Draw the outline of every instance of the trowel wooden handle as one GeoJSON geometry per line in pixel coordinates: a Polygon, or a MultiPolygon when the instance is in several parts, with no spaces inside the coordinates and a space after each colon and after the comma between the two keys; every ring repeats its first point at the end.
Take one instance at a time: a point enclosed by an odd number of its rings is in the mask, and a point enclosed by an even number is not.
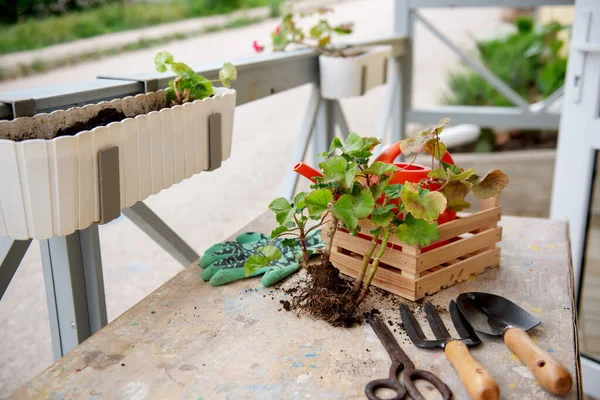
{"type": "Polygon", "coordinates": [[[542,349],[533,342],[525,331],[519,328],[509,328],[504,334],[504,340],[508,348],[522,361],[523,361],[543,387],[549,392],[556,395],[562,395],[570,391],[573,381],[569,371],[558,361],[547,352],[542,349]]]}
{"type": "Polygon", "coordinates": [[[498,400],[500,393],[498,385],[492,376],[470,353],[467,347],[463,342],[456,340],[452,340],[446,344],[445,351],[446,356],[458,373],[463,384],[466,388],[472,400],[498,400]]]}

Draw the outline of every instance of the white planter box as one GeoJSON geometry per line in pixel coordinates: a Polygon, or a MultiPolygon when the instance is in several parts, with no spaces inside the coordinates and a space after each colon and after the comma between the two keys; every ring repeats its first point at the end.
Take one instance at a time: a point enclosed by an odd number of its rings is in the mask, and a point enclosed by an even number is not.
{"type": "Polygon", "coordinates": [[[363,54],[352,57],[333,57],[322,55],[319,58],[321,93],[322,97],[328,99],[336,99],[360,96],[372,88],[385,83],[386,81],[388,59],[391,55],[391,46],[373,46],[358,50],[364,50],[363,54]]]}
{"type": "Polygon", "coordinates": [[[214,97],[164,109],[165,96],[162,91],[39,115],[0,122],[0,137],[17,138],[34,131],[51,133],[58,127],[67,127],[78,121],[85,121],[101,109],[113,107],[129,117],[120,122],[115,122],[70,136],[19,141],[0,139],[0,235],[20,239],[45,239],[58,235],[63,236],[85,228],[100,220],[98,163],[97,154],[101,150],[115,146],[119,147],[120,209],[126,208],[181,181],[209,168],[208,119],[210,114],[221,113],[222,161],[230,156],[236,93],[233,89],[216,88],[214,97]]]}

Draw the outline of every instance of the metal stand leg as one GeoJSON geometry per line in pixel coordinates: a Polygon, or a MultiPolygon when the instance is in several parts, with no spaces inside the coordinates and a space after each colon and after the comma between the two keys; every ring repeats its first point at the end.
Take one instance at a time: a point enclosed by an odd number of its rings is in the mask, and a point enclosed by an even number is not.
{"type": "Polygon", "coordinates": [[[335,121],[341,132],[344,139],[346,139],[350,133],[350,129],[349,129],[347,121],[339,100],[333,100],[334,113],[335,121]]]}
{"type": "Polygon", "coordinates": [[[318,154],[328,151],[331,142],[335,136],[335,115],[334,106],[335,100],[331,100],[323,99],[320,104],[317,116],[317,119],[315,127],[315,134],[313,137],[313,157],[312,162],[316,165],[319,159],[318,154]]]}
{"type": "Polygon", "coordinates": [[[312,136],[319,107],[321,101],[320,90],[318,87],[314,87],[312,91],[296,144],[293,150],[290,164],[286,172],[286,177],[284,183],[283,196],[290,200],[293,198],[299,175],[292,170],[295,164],[305,159],[306,153],[312,136]]]}
{"type": "Polygon", "coordinates": [[[103,278],[101,264],[99,239],[97,226],[93,225],[84,230],[62,237],[57,237],[40,241],[44,277],[45,281],[50,325],[54,358],[59,359],[107,323],[103,278]]]}
{"type": "Polygon", "coordinates": [[[394,22],[394,30],[396,34],[401,34],[407,36],[406,51],[403,57],[397,58],[392,57],[390,60],[390,68],[391,72],[396,78],[396,85],[392,86],[398,94],[396,98],[397,100],[393,109],[392,118],[391,141],[393,143],[405,138],[406,132],[406,113],[411,108],[412,74],[412,58],[414,23],[414,17],[411,11],[409,1],[395,1],[396,13],[396,19],[394,22]]]}
{"type": "Polygon", "coordinates": [[[122,213],[159,245],[185,267],[198,260],[201,257],[186,243],[167,225],[147,206],[143,202],[139,201],[131,207],[123,209],[122,213]]]}
{"type": "Polygon", "coordinates": [[[16,240],[9,238],[0,238],[0,300],[3,296],[30,244],[32,240],[16,240]]]}

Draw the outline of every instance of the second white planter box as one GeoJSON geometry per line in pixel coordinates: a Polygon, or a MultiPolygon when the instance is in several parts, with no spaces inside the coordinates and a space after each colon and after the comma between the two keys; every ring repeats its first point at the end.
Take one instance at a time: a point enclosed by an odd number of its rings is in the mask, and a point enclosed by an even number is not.
{"type": "Polygon", "coordinates": [[[98,164],[98,151],[118,146],[119,159],[120,208],[123,209],[209,168],[208,118],[213,114],[221,113],[221,159],[226,160],[230,154],[236,93],[233,89],[215,88],[215,95],[210,98],[168,108],[164,107],[164,95],[162,91],[28,117],[18,118],[12,121],[0,121],[0,137],[8,139],[0,139],[0,235],[20,239],[42,239],[70,234],[100,220],[98,164]],[[85,121],[107,107],[123,112],[127,119],[68,136],[62,136],[51,139],[11,140],[30,137],[33,132],[38,135],[85,121]]]}
{"type": "Polygon", "coordinates": [[[336,99],[360,96],[370,89],[382,84],[386,83],[387,67],[388,60],[391,55],[391,46],[374,46],[354,50],[363,51],[360,55],[349,57],[334,57],[322,55],[319,57],[321,96],[326,99],[336,99]]]}

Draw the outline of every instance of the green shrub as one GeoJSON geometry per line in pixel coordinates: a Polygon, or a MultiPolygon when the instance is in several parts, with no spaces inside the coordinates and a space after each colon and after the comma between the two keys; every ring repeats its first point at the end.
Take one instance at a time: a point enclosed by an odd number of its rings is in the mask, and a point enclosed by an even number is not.
{"type": "MultiPolygon", "coordinates": [[[[565,43],[558,37],[558,33],[567,28],[557,23],[552,23],[536,28],[531,18],[519,18],[515,23],[516,31],[501,38],[477,42],[478,55],[480,60],[497,76],[523,97],[531,102],[538,101],[548,96],[563,85],[566,71],[567,59],[559,52],[565,43]]],[[[513,106],[513,104],[475,72],[454,72],[449,75],[449,92],[444,99],[445,104],[463,105],[513,106]]]]}

